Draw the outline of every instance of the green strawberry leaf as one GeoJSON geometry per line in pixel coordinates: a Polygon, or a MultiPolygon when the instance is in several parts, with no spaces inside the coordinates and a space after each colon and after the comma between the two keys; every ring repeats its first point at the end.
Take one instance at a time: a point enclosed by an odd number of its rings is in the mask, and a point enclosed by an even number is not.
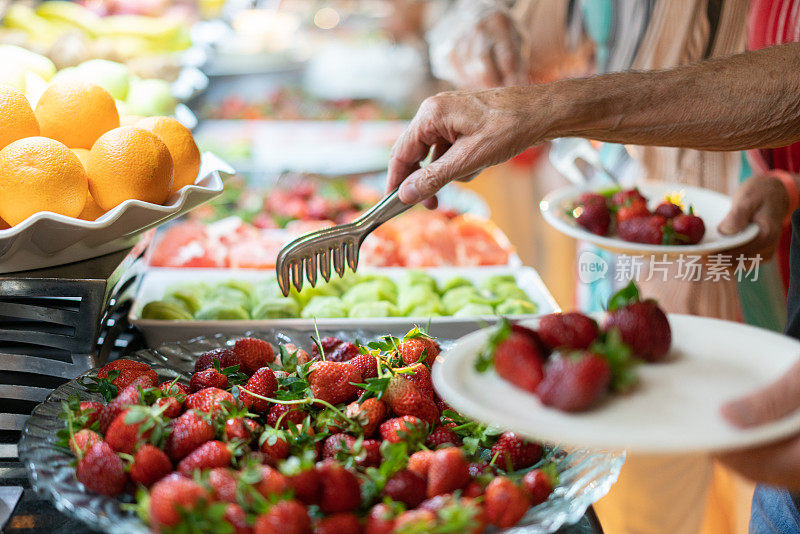
{"type": "Polygon", "coordinates": [[[589,350],[603,356],[609,364],[612,376],[611,383],[611,390],[618,392],[629,391],[636,383],[638,379],[636,369],[640,361],[632,356],[632,349],[622,341],[618,328],[612,328],[601,336],[602,337],[593,343],[589,350]]]}
{"type": "Polygon", "coordinates": [[[631,280],[628,285],[623,288],[613,295],[611,297],[608,302],[607,307],[607,311],[614,311],[636,302],[640,300],[639,292],[638,288],[633,280],[631,280]]]}
{"type": "Polygon", "coordinates": [[[498,345],[511,335],[511,324],[506,318],[500,318],[486,345],[480,352],[474,364],[476,370],[480,373],[486,372],[494,363],[494,353],[498,345]]]}

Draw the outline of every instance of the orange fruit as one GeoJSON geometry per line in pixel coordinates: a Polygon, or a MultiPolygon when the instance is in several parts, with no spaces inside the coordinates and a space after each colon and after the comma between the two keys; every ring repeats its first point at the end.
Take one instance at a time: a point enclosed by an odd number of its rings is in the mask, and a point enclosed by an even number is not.
{"type": "Polygon", "coordinates": [[[171,154],[175,169],[172,189],[170,194],[174,193],[186,185],[194,184],[199,172],[201,160],[200,152],[195,142],[191,131],[174,118],[159,116],[146,118],[137,122],[136,126],[145,129],[154,133],[165,143],[171,154]]]}
{"type": "Polygon", "coordinates": [[[136,199],[156,204],[163,204],[169,196],[172,187],[174,168],[168,148],[155,134],[137,127],[123,126],[112,130],[102,135],[96,142],[90,151],[87,166],[87,171],[91,195],[102,209],[107,211],[128,199],[136,199]]]}
{"type": "Polygon", "coordinates": [[[74,80],[52,83],[40,97],[35,109],[35,115],[38,120],[42,135],[59,141],[71,148],[80,148],[89,149],[100,136],[110,130],[119,126],[119,117],[113,97],[102,87],[74,80]]]}
{"type": "Polygon", "coordinates": [[[27,137],[38,136],[40,132],[38,122],[29,102],[22,92],[8,86],[0,85],[0,126],[0,149],[17,140],[27,137]]]}
{"type": "MultiPolygon", "coordinates": [[[[106,212],[96,203],[87,187],[86,205],[85,203],[83,210],[79,215],[78,218],[89,221],[94,221],[106,212]]],[[[89,150],[80,148],[70,149],[78,158],[86,170],[88,162],[89,150]]]]}
{"type": "Polygon", "coordinates": [[[62,143],[43,137],[29,137],[11,143],[0,151],[0,216],[11,225],[16,225],[35,213],[42,211],[49,211],[76,218],[81,212],[85,204],[88,184],[86,172],[77,157],[62,143]]]}

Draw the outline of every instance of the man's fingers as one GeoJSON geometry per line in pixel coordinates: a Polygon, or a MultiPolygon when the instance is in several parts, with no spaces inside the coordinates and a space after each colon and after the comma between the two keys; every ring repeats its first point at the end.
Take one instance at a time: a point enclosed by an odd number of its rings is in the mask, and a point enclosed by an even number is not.
{"type": "Polygon", "coordinates": [[[731,210],[719,224],[718,229],[722,234],[727,235],[738,233],[744,229],[751,220],[752,216],[758,205],[751,197],[741,194],[741,189],[735,198],[731,210]]]}
{"type": "Polygon", "coordinates": [[[796,437],[790,440],[784,441],[759,448],[722,454],[717,456],[717,459],[739,473],[752,480],[797,490],[800,486],[800,480],[796,477],[797,467],[800,463],[800,442],[796,437]]]}
{"type": "Polygon", "coordinates": [[[400,198],[404,203],[412,204],[422,201],[432,196],[449,182],[476,173],[479,169],[474,166],[471,158],[473,151],[469,145],[463,142],[457,142],[439,158],[428,165],[412,173],[400,186],[400,198]]]}
{"type": "Polygon", "coordinates": [[[800,362],[798,362],[783,376],[773,383],[757,391],[742,398],[728,403],[722,407],[722,414],[734,425],[744,428],[766,423],[777,420],[791,413],[800,408],[800,362]]]}

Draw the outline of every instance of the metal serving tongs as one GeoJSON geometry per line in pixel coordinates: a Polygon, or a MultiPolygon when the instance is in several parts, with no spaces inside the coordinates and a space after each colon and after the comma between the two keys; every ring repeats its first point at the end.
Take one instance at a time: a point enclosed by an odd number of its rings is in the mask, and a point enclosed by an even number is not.
{"type": "Polygon", "coordinates": [[[341,278],[344,274],[346,262],[354,272],[357,267],[360,247],[366,237],[379,226],[409,209],[412,205],[403,203],[399,198],[398,189],[385,197],[369,210],[353,222],[312,232],[299,237],[282,248],[277,257],[276,268],[278,282],[284,295],[288,297],[292,284],[299,291],[303,288],[303,272],[313,288],[317,283],[317,269],[327,282],[331,275],[331,257],[333,261],[333,268],[341,278]]]}
{"type": "Polygon", "coordinates": [[[554,141],[551,146],[549,157],[552,164],[559,172],[576,185],[584,185],[590,183],[599,174],[604,177],[615,185],[619,185],[620,165],[624,165],[626,161],[617,159],[614,170],[607,168],[602,161],[599,153],[588,140],[580,138],[561,138],[554,141]]]}

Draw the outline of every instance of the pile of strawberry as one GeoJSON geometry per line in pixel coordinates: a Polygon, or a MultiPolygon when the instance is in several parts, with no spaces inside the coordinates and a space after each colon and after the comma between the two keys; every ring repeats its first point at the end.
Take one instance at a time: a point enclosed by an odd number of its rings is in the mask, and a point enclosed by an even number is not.
{"type": "Polygon", "coordinates": [[[440,350],[435,341],[415,328],[402,339],[385,337],[364,347],[332,337],[316,341],[310,353],[289,343],[275,347],[260,338],[241,338],[231,347],[200,354],[188,386],[175,380],[158,383],[157,373],[143,362],[116,360],[82,383],[107,398],[107,404],[74,400],[64,404],[65,429],[60,432],[61,443],[76,455],[76,477],[88,490],[110,496],[136,495],[136,502],[129,504],[154,531],[165,533],[229,532],[254,534],[480,532],[491,526],[503,528],[515,525],[531,507],[545,501],[558,484],[552,449],[462,417],[438,397],[431,382],[430,368],[440,350]]]}
{"type": "Polygon", "coordinates": [[[680,206],[667,200],[658,205],[652,213],[648,208],[647,200],[636,188],[604,194],[596,193],[583,193],[568,213],[583,227],[594,234],[606,236],[615,234],[623,240],[651,245],[686,245],[700,243],[705,233],[705,226],[703,220],[695,215],[691,206],[686,214],[680,206]]]}
{"type": "Polygon", "coordinates": [[[498,375],[518,387],[536,395],[543,404],[568,412],[585,411],[595,406],[610,392],[626,392],[636,384],[635,366],[642,362],[663,362],[671,347],[671,331],[668,318],[654,299],[640,300],[637,286],[632,282],[610,298],[602,330],[594,319],[578,312],[558,313],[543,316],[539,321],[537,331],[501,320],[475,363],[476,371],[483,372],[493,366],[498,375]]]}

